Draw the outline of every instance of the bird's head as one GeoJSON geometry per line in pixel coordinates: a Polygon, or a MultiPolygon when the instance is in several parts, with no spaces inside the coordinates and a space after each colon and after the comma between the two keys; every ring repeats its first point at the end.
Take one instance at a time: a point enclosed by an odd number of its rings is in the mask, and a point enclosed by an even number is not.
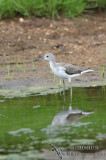
{"type": "Polygon", "coordinates": [[[44,56],[44,60],[52,61],[56,59],[55,58],[53,54],[51,53],[46,53],[44,56]]]}
{"type": "Polygon", "coordinates": [[[33,61],[39,61],[43,60],[54,61],[55,59],[54,55],[51,53],[46,53],[43,58],[40,58],[33,61]]]}

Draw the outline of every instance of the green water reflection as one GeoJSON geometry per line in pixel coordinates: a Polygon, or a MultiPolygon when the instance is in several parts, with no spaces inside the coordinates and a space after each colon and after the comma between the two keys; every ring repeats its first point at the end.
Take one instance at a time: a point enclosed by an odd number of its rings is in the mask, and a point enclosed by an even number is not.
{"type": "MultiPolygon", "coordinates": [[[[0,97],[0,152],[3,153],[13,152],[17,152],[36,149],[36,150],[40,150],[43,148],[50,148],[49,144],[55,144],[55,146],[60,146],[66,149],[70,149],[70,146],[81,145],[96,145],[100,148],[105,148],[106,144],[106,113],[106,88],[100,87],[94,87],[90,88],[73,88],[73,97],[72,106],[74,110],[76,108],[86,112],[94,111],[94,113],[90,115],[86,116],[71,123],[71,120],[67,125],[67,123],[62,126],[58,126],[54,124],[52,127],[54,118],[62,111],[64,102],[63,101],[63,95],[60,93],[41,96],[34,95],[27,97],[8,99],[4,97],[0,97]]],[[[66,110],[67,112],[70,104],[70,92],[68,89],[66,92],[66,110]]]]}

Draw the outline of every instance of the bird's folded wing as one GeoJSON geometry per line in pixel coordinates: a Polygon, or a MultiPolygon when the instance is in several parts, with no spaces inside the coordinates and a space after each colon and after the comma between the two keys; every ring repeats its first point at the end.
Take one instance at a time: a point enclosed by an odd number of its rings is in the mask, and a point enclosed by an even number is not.
{"type": "Polygon", "coordinates": [[[57,66],[58,69],[61,70],[70,75],[76,74],[80,74],[81,72],[86,70],[90,68],[88,68],[78,67],[71,64],[62,63],[58,63],[57,66]]]}
{"type": "Polygon", "coordinates": [[[76,74],[80,74],[81,72],[86,70],[90,68],[88,68],[78,67],[71,64],[66,64],[65,68],[65,72],[70,75],[76,74]]]}

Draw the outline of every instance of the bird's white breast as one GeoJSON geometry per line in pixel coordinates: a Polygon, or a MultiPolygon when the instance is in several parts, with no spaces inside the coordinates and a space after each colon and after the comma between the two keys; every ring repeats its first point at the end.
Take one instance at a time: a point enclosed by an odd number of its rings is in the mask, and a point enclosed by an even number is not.
{"type": "Polygon", "coordinates": [[[62,67],[56,67],[51,61],[50,63],[50,67],[53,73],[56,75],[61,78],[67,78],[67,75],[62,67]]]}

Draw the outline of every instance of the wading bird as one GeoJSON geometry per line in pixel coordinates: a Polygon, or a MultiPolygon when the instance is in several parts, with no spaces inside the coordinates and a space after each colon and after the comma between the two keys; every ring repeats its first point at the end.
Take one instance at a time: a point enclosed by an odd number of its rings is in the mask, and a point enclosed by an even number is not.
{"type": "Polygon", "coordinates": [[[65,86],[64,79],[68,79],[69,83],[71,83],[71,78],[79,76],[84,73],[90,72],[94,70],[90,70],[89,68],[78,67],[71,64],[63,63],[56,63],[54,55],[51,53],[46,53],[43,58],[40,58],[34,61],[48,60],[50,65],[50,67],[52,71],[55,75],[59,77],[63,80],[63,86],[65,91],[65,86]]]}

